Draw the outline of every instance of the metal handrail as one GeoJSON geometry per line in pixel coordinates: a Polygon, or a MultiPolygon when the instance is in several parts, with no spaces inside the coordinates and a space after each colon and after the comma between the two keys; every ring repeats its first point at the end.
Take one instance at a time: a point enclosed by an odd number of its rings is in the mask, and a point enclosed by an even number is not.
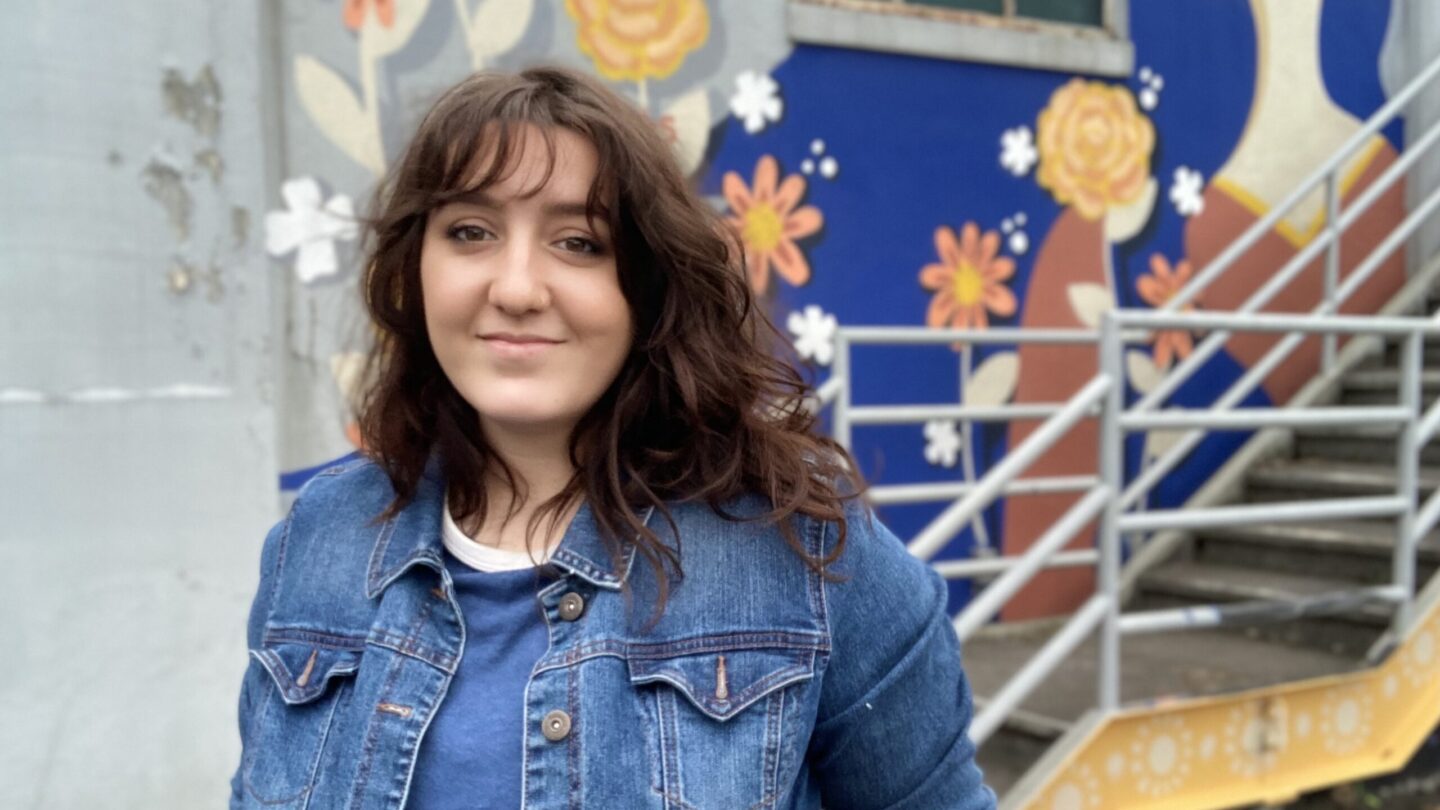
{"type": "MultiPolygon", "coordinates": [[[[1065,404],[1025,405],[1047,420],[976,483],[950,488],[892,488],[881,495],[899,504],[952,495],[959,497],[910,543],[911,553],[928,560],[963,526],[1002,495],[1018,491],[1021,473],[1081,419],[1098,411],[1100,421],[1098,484],[1066,490],[1087,493],[1021,556],[935,563],[954,576],[1000,575],[954,621],[962,641],[986,623],[1044,567],[1096,564],[1097,591],[977,715],[969,730],[976,745],[987,739],[1093,630],[1101,628],[1097,705],[1107,713],[1119,705],[1119,648],[1124,635],[1222,624],[1235,620],[1272,620],[1355,608],[1376,600],[1396,603],[1395,632],[1407,627],[1415,595],[1416,544],[1440,521],[1440,491],[1416,504],[1420,448],[1440,430],[1440,406],[1421,408],[1419,375],[1424,336],[1440,334],[1440,320],[1334,314],[1440,206],[1440,189],[1428,195],[1341,282],[1341,238],[1440,138],[1440,124],[1433,125],[1342,211],[1340,171],[1352,156],[1440,74],[1437,57],[1289,194],[1156,311],[1106,313],[1098,335],[1099,373],[1065,404]],[[1397,538],[1391,584],[1280,602],[1257,602],[1122,614],[1119,571],[1123,533],[1250,522],[1360,516],[1396,518],[1397,538]],[[1207,431],[1356,424],[1399,425],[1396,491],[1390,495],[1258,506],[1238,505],[1129,514],[1123,511],[1143,497],[1195,447],[1207,431]],[[1390,407],[1313,408],[1236,408],[1310,335],[1321,335],[1323,370],[1334,368],[1339,334],[1403,337],[1398,406],[1390,407]],[[1324,229],[1232,313],[1182,313],[1197,297],[1324,183],[1324,229]],[[1284,335],[1208,408],[1160,411],[1160,407],[1239,331],[1273,332],[1284,335]],[[1215,329],[1130,409],[1125,408],[1124,352],[1130,329],[1215,329]],[[1324,252],[1324,297],[1309,313],[1291,316],[1258,314],[1324,252]],[[1128,483],[1122,455],[1126,433],[1182,428],[1190,432],[1128,483]],[[1095,549],[1062,551],[1066,542],[1098,514],[1101,522],[1095,549]]],[[[1016,409],[955,406],[853,408],[848,387],[851,343],[923,344],[963,341],[978,345],[1028,342],[1087,343],[1097,340],[1095,332],[1076,330],[932,330],[906,335],[886,328],[853,328],[837,336],[835,425],[836,439],[848,448],[852,425],[943,418],[1015,417],[1016,409]]]]}
{"type": "Polygon", "coordinates": [[[1055,554],[1098,514],[1113,493],[1106,485],[1098,485],[1085,497],[1076,502],[1017,560],[1015,565],[987,587],[952,621],[962,643],[997,614],[1004,604],[1039,572],[1045,562],[1055,554]]]}
{"type": "MultiPolygon", "coordinates": [[[[1126,347],[1121,330],[1128,327],[1148,329],[1216,329],[1287,334],[1287,340],[1297,341],[1316,334],[1370,335],[1402,338],[1397,407],[1227,409],[1234,402],[1204,410],[1159,413],[1127,413],[1118,408],[1113,418],[1102,418],[1101,448],[1120,447],[1125,433],[1187,424],[1213,428],[1294,427],[1316,424],[1399,424],[1396,488],[1393,495],[1254,505],[1236,505],[1116,514],[1102,526],[1102,543],[1118,543],[1121,534],[1266,522],[1303,521],[1351,517],[1392,517],[1397,523],[1391,587],[1397,606],[1392,628],[1399,635],[1408,625],[1415,591],[1416,543],[1440,518],[1440,495],[1433,495],[1418,509],[1419,455],[1431,424],[1440,425],[1439,409],[1421,410],[1420,387],[1424,338],[1440,335],[1440,323],[1427,318],[1372,316],[1243,314],[1237,313],[1182,313],[1120,310],[1103,315],[1100,347],[1102,368],[1116,366],[1126,347]]],[[[1122,472],[1112,468],[1101,472],[1104,483],[1127,494],[1117,505],[1143,497],[1157,479],[1152,468],[1143,472],[1126,490],[1122,472]]],[[[1144,623],[1148,632],[1168,620],[1177,628],[1195,626],[1193,619],[1171,614],[1170,619],[1151,618],[1142,623],[1118,620],[1121,635],[1144,623]]],[[[1375,598],[1358,590],[1327,597],[1375,598]]]]}
{"type": "MultiPolygon", "coordinates": [[[[1399,247],[1399,239],[1407,238],[1440,204],[1440,189],[1437,189],[1383,241],[1346,281],[1308,314],[1289,316],[1294,324],[1332,313],[1378,269],[1382,259],[1399,247]]],[[[1225,391],[1215,404],[1220,408],[1230,408],[1251,394],[1303,341],[1303,335],[1281,327],[1277,326],[1266,331],[1290,332],[1267,351],[1265,355],[1225,391]]],[[[1143,487],[1133,485],[1122,496],[1123,507],[1128,508],[1138,502],[1140,490],[1147,489],[1174,469],[1199,442],[1204,433],[1193,431],[1185,435],[1147,469],[1142,477],[1143,487]]],[[[1197,360],[1198,352],[1192,352],[1191,356],[1171,370],[1156,388],[1136,405],[1137,410],[1152,409],[1160,400],[1158,395],[1168,396],[1190,379],[1201,364],[1197,360]]],[[[1219,320],[1196,320],[1197,328],[1216,328],[1220,330],[1203,341],[1201,345],[1217,341],[1205,358],[1218,351],[1218,346],[1234,332],[1249,329],[1246,325],[1256,312],[1243,308],[1237,313],[1227,313],[1219,320]]],[[[1161,309],[1152,311],[1157,315],[1180,314],[1161,309]]],[[[1138,315],[1139,311],[1125,310],[1138,315]]]]}
{"type": "Polygon", "coordinates": [[[1322,164],[1309,175],[1285,198],[1205,267],[1162,308],[1168,312],[1173,312],[1190,303],[1241,256],[1267,234],[1297,205],[1312,193],[1323,180],[1333,182],[1338,171],[1352,153],[1365,144],[1385,126],[1417,95],[1440,74],[1440,58],[1436,58],[1422,71],[1375,113],[1322,164]]]}
{"type": "MultiPolygon", "coordinates": [[[[1334,220],[1335,228],[1328,227],[1295,255],[1234,311],[1241,313],[1257,312],[1298,276],[1320,251],[1336,245],[1337,237],[1367,211],[1371,204],[1427,150],[1440,139],[1440,122],[1436,123],[1347,208],[1334,220]]],[[[1160,385],[1143,397],[1136,407],[1142,411],[1156,408],[1220,350],[1231,335],[1227,330],[1206,336],[1160,385]]],[[[1371,252],[1371,258],[1357,268],[1334,292],[1335,308],[1325,301],[1314,311],[1324,315],[1326,309],[1335,310],[1374,272],[1368,261],[1387,256],[1398,246],[1387,240],[1371,252]]],[[[1415,214],[1421,212],[1420,221],[1433,211],[1437,196],[1433,194],[1395,230],[1408,236],[1416,226],[1407,226],[1408,220],[1416,219],[1415,214]]],[[[1175,311],[1179,305],[1174,303],[1198,281],[1199,276],[1161,307],[1161,311],[1175,311]]],[[[1193,299],[1201,290],[1194,290],[1186,300],[1193,299]]],[[[1333,281],[1327,278],[1327,286],[1333,281]]]]}
{"type": "Polygon", "coordinates": [[[985,475],[970,492],[947,508],[907,545],[911,554],[923,560],[928,560],[949,542],[961,528],[995,500],[1006,484],[1015,479],[1061,438],[1079,421],[1092,413],[1094,408],[1116,382],[1110,378],[1098,374],[1060,410],[1033,432],[985,475]]]}

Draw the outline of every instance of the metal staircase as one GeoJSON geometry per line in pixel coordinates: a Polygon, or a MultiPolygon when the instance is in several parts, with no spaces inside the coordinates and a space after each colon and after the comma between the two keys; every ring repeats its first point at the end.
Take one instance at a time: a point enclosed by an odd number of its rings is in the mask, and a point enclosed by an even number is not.
{"type": "Polygon", "coordinates": [[[962,422],[1044,420],[977,482],[875,486],[873,503],[950,502],[909,544],[912,554],[928,560],[1000,497],[1074,492],[1072,506],[1021,555],[935,563],[944,577],[974,579],[983,587],[954,621],[978,703],[971,731],[988,778],[1008,808],[1215,808],[1281,801],[1320,786],[1396,770],[1440,721],[1440,543],[1440,406],[1439,256],[1428,263],[1377,313],[1336,315],[1440,206],[1440,190],[1433,190],[1347,275],[1341,274],[1341,236],[1440,138],[1440,124],[1429,128],[1368,188],[1342,204],[1340,178],[1346,161],[1440,75],[1439,58],[1365,123],[1352,139],[1157,311],[1115,310],[1104,315],[1099,331],[841,328],[831,378],[819,391],[817,407],[831,406],[834,436],[848,448],[855,427],[953,418],[962,422]],[[990,405],[863,406],[851,401],[850,352],[854,344],[951,344],[1094,344],[1100,371],[1066,402],[990,405]],[[1325,193],[1325,227],[1232,312],[1181,312],[1296,206],[1319,190],[1325,193]],[[1021,623],[992,623],[1005,603],[1045,569],[1094,565],[1097,591],[1069,617],[1021,623]],[[1179,509],[1148,509],[1148,496],[1207,436],[1232,431],[1257,432],[1179,509]],[[1170,397],[1239,332],[1273,335],[1274,343],[1205,408],[1175,408],[1170,397]],[[1126,349],[1168,328],[1206,333],[1191,354],[1145,391],[1131,395],[1126,349]],[[1099,417],[1096,475],[1022,478],[1025,470],[1080,423],[1099,417]],[[1318,374],[1287,401],[1264,409],[1243,403],[1308,340],[1322,344],[1318,374]],[[1308,271],[1323,276],[1322,293],[1309,313],[1267,313],[1277,296],[1308,271]],[[1181,437],[1155,458],[1127,466],[1125,438],[1155,430],[1180,431],[1181,437]],[[1098,521],[1093,548],[1074,548],[1069,542],[1098,521]]]}
{"type": "MultiPolygon", "coordinates": [[[[1231,626],[1141,637],[1123,646],[1121,703],[1140,704],[1184,696],[1219,695],[1361,669],[1382,658],[1395,605],[1369,600],[1337,600],[1312,606],[1308,615],[1294,619],[1291,607],[1307,598],[1387,584],[1392,576],[1396,541],[1393,518],[1255,523],[1199,529],[1165,561],[1139,575],[1124,610],[1143,611],[1225,604],[1274,604],[1231,626]]],[[[1291,432],[1290,447],[1245,472],[1239,500],[1254,504],[1381,495],[1396,492],[1396,427],[1342,426],[1299,427],[1291,432]]],[[[980,750],[988,782],[1003,796],[1058,738],[1095,705],[1098,641],[1093,639],[1074,652],[1063,669],[1048,677],[980,750]]],[[[1055,621],[993,626],[972,637],[965,646],[966,667],[979,700],[998,692],[1054,633],[1055,621]]],[[[1355,369],[1339,376],[1337,406],[1394,405],[1399,381],[1398,352],[1393,343],[1359,359],[1355,369]]],[[[1417,494],[1422,501],[1440,486],[1440,443],[1432,441],[1422,448],[1417,494]]],[[[1431,530],[1417,546],[1417,581],[1427,582],[1440,566],[1440,531],[1431,530]]],[[[1426,367],[1440,369],[1440,336],[1425,342],[1426,367]]],[[[1440,380],[1426,371],[1425,404],[1433,403],[1440,392],[1440,380]]],[[[1440,311],[1440,299],[1431,295],[1424,304],[1427,312],[1440,311]]]]}

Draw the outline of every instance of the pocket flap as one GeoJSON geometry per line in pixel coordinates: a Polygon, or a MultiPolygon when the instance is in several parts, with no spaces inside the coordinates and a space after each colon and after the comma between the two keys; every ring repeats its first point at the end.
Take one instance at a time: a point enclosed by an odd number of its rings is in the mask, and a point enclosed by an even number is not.
{"type": "Polygon", "coordinates": [[[354,647],[335,644],[341,639],[313,640],[286,640],[265,638],[261,647],[250,651],[271,675],[283,700],[288,704],[300,704],[312,701],[323,694],[331,679],[352,673],[358,668],[363,648],[363,642],[354,647]]]}
{"type": "Polygon", "coordinates": [[[729,649],[689,655],[653,656],[632,656],[627,659],[631,684],[663,682],[675,687],[698,709],[713,718],[722,721],[728,720],[773,690],[813,677],[815,651],[807,649],[729,649]]]}

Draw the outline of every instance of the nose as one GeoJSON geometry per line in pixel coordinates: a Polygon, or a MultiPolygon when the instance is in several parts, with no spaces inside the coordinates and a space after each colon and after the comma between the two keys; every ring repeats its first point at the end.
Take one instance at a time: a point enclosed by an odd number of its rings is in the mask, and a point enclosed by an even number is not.
{"type": "Polygon", "coordinates": [[[550,293],[540,265],[540,258],[534,249],[520,240],[513,240],[506,246],[488,291],[489,303],[507,314],[516,316],[543,310],[550,305],[550,293]]]}

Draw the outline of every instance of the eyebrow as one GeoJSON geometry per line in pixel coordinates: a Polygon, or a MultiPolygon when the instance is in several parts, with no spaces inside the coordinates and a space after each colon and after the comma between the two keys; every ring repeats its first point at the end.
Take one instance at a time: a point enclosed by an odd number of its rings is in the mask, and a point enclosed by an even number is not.
{"type": "MultiPolygon", "coordinates": [[[[554,218],[573,217],[589,217],[589,208],[584,201],[556,201],[546,203],[541,207],[542,213],[554,218]]],[[[484,191],[471,191],[459,194],[450,201],[454,203],[460,203],[473,205],[499,211],[503,206],[496,199],[484,191]]],[[[606,213],[603,207],[595,212],[598,219],[604,220],[606,213]]]]}

